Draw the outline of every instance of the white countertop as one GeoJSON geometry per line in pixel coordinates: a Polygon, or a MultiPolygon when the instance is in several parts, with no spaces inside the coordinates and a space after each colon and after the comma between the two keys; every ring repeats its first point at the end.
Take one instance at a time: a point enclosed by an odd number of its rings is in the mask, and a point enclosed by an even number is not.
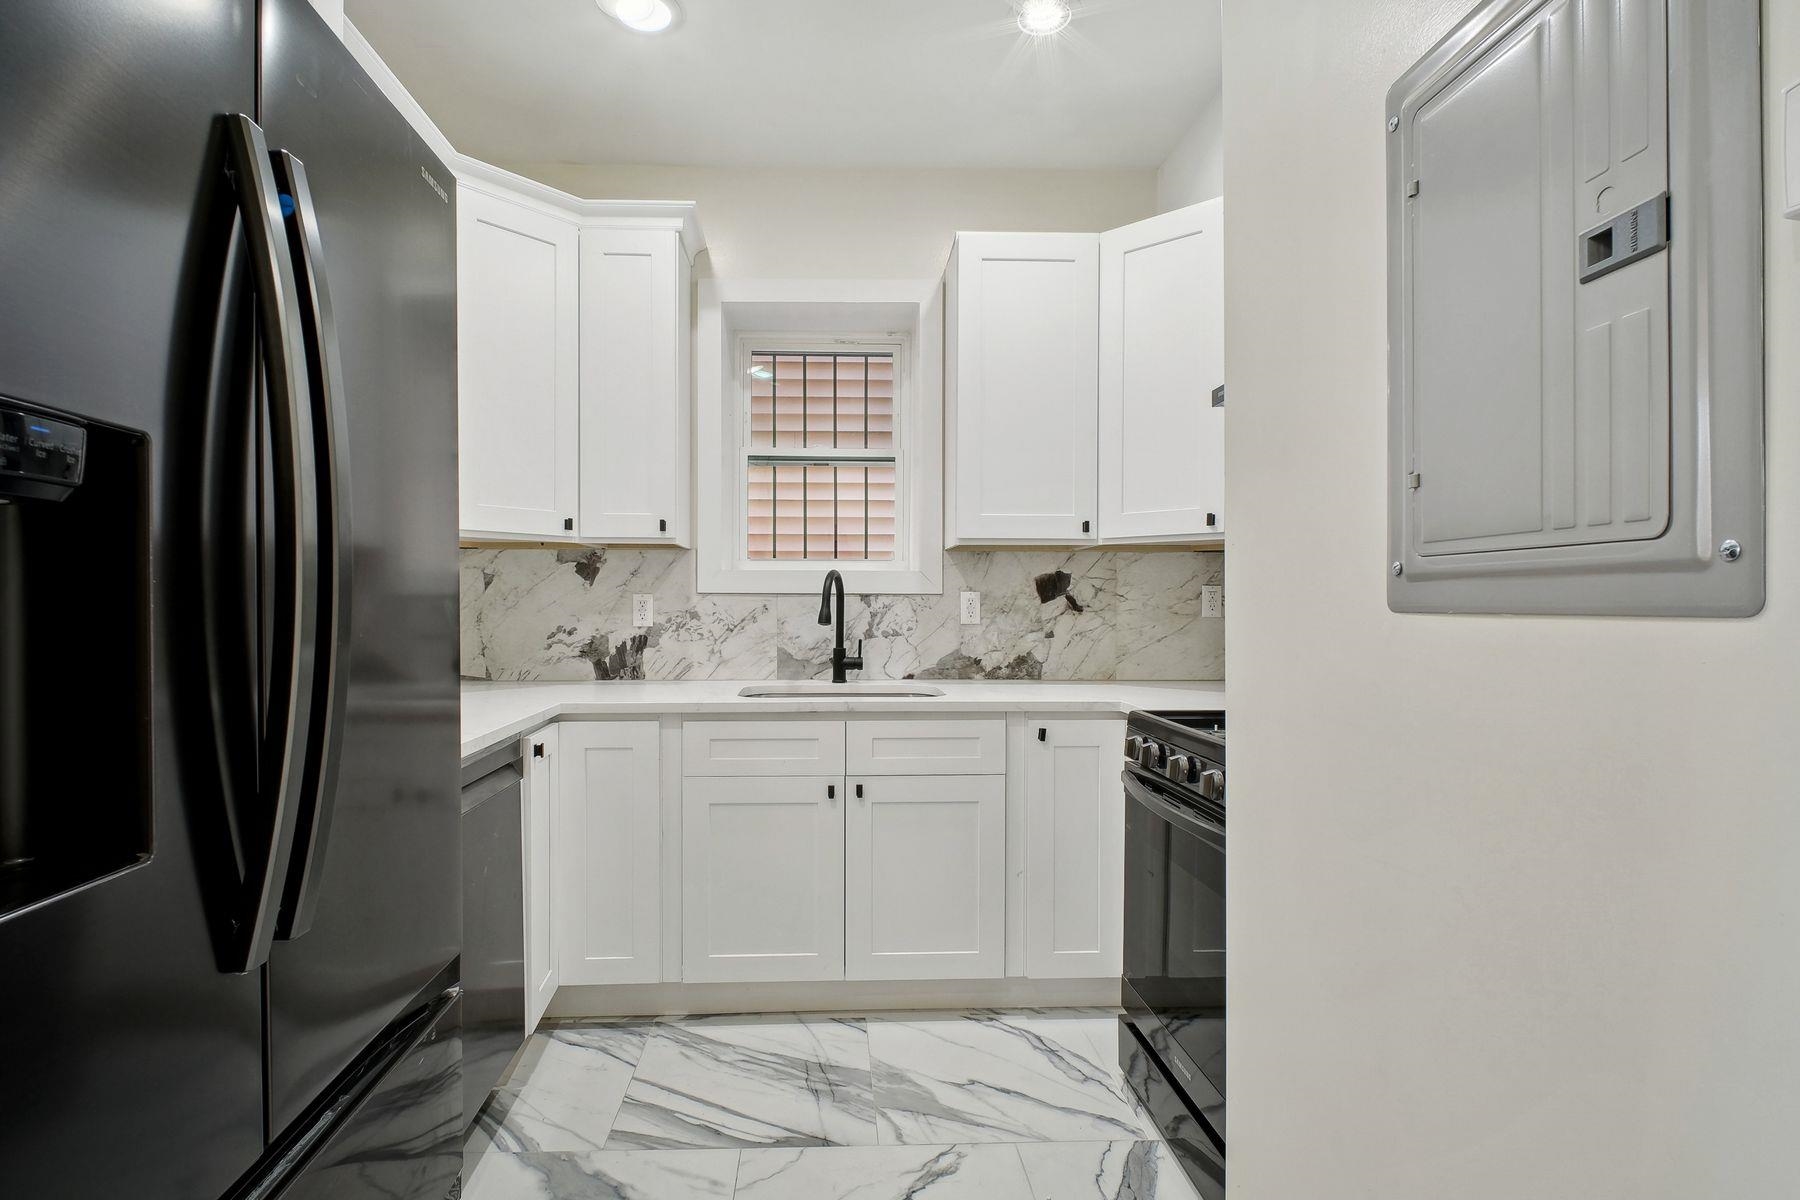
{"type": "Polygon", "coordinates": [[[923,713],[962,712],[1125,713],[1136,710],[1225,709],[1225,688],[1223,682],[1075,682],[931,680],[928,684],[946,693],[941,697],[813,696],[751,699],[738,696],[746,681],[633,681],[508,683],[467,681],[462,686],[461,730],[463,759],[555,720],[638,715],[688,714],[923,713]]]}

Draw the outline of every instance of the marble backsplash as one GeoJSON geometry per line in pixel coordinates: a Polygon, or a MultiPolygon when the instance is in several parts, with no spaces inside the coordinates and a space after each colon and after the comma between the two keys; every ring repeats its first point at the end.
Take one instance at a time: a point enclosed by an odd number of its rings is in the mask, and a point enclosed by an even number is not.
{"type": "MultiPolygon", "coordinates": [[[[1224,617],[1202,617],[1201,586],[1222,583],[1223,557],[1220,552],[958,551],[947,553],[943,595],[854,595],[847,606],[846,641],[864,638],[865,677],[1102,680],[1215,680],[1224,678],[1224,617]],[[958,592],[980,591],[983,621],[966,627],[958,622],[958,592]]],[[[468,548],[461,552],[462,675],[492,680],[699,679],[747,680],[828,678],[832,630],[817,625],[817,595],[696,595],[693,555],[681,550],[611,548],[582,550],[468,548]],[[656,620],[649,628],[632,627],[632,594],[653,594],[656,620]]]]}

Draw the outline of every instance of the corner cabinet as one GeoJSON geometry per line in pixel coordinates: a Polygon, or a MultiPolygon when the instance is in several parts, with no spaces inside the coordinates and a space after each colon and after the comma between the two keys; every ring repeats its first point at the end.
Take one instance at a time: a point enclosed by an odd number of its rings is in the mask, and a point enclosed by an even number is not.
{"type": "Polygon", "coordinates": [[[692,203],[583,201],[489,167],[460,183],[458,308],[461,523],[463,539],[689,545],[691,262],[701,243],[692,203]]]}
{"type": "Polygon", "coordinates": [[[572,538],[580,500],[578,364],[579,306],[578,226],[468,186],[458,186],[458,369],[460,524],[465,537],[572,538]]]}
{"type": "Polygon", "coordinates": [[[1096,541],[1096,372],[1099,320],[1098,234],[960,233],[952,253],[946,287],[946,546],[1026,544],[1077,545],[1096,541]]]}
{"type": "Polygon", "coordinates": [[[553,860],[558,973],[562,984],[654,983],[661,979],[661,818],[659,725],[654,721],[566,721],[557,726],[559,755],[553,860]]]}
{"type": "Polygon", "coordinates": [[[1121,776],[1125,724],[1116,718],[1028,719],[1024,778],[1026,802],[1025,835],[1025,974],[1032,979],[1114,977],[1122,972],[1125,806],[1121,776]]]}
{"type": "Polygon", "coordinates": [[[689,415],[688,388],[690,266],[675,230],[586,228],[580,233],[580,407],[581,489],[578,534],[582,540],[688,544],[689,415]]]}
{"type": "Polygon", "coordinates": [[[1100,234],[958,233],[946,279],[946,543],[953,546],[1193,544],[1223,537],[1223,200],[1213,200],[1100,234]]]}
{"type": "Polygon", "coordinates": [[[1152,542],[1222,535],[1224,515],[1223,199],[1217,199],[1165,214],[1100,235],[1099,530],[1104,541],[1152,542]]]}

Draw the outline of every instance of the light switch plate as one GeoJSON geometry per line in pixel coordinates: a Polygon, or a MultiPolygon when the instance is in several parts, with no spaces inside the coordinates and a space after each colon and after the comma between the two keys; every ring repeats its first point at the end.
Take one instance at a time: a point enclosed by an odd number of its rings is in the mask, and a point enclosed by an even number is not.
{"type": "Polygon", "coordinates": [[[654,622],[654,613],[653,596],[649,594],[633,594],[633,623],[635,627],[643,628],[651,626],[654,622]]]}
{"type": "Polygon", "coordinates": [[[1218,618],[1223,616],[1223,588],[1219,585],[1203,585],[1201,591],[1202,607],[1201,618],[1218,618]]]}
{"type": "Polygon", "coordinates": [[[980,593],[976,591],[961,591],[960,596],[959,612],[960,618],[960,623],[964,625],[978,625],[981,621],[981,606],[980,593]]]}
{"type": "Polygon", "coordinates": [[[1785,215],[1788,219],[1800,220],[1800,83],[1796,83],[1786,91],[1784,109],[1785,115],[1784,152],[1785,168],[1785,215]]]}

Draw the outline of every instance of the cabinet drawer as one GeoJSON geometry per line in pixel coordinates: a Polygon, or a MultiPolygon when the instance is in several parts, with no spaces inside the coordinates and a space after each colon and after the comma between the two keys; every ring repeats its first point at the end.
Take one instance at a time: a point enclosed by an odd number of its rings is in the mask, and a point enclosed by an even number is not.
{"type": "Polygon", "coordinates": [[[683,774],[687,776],[842,776],[845,772],[845,727],[842,721],[763,721],[714,721],[686,722],[683,729],[683,774]]]}
{"type": "Polygon", "coordinates": [[[1004,717],[976,719],[849,721],[846,731],[848,774],[887,776],[901,775],[1004,774],[1006,766],[1004,717]]]}

